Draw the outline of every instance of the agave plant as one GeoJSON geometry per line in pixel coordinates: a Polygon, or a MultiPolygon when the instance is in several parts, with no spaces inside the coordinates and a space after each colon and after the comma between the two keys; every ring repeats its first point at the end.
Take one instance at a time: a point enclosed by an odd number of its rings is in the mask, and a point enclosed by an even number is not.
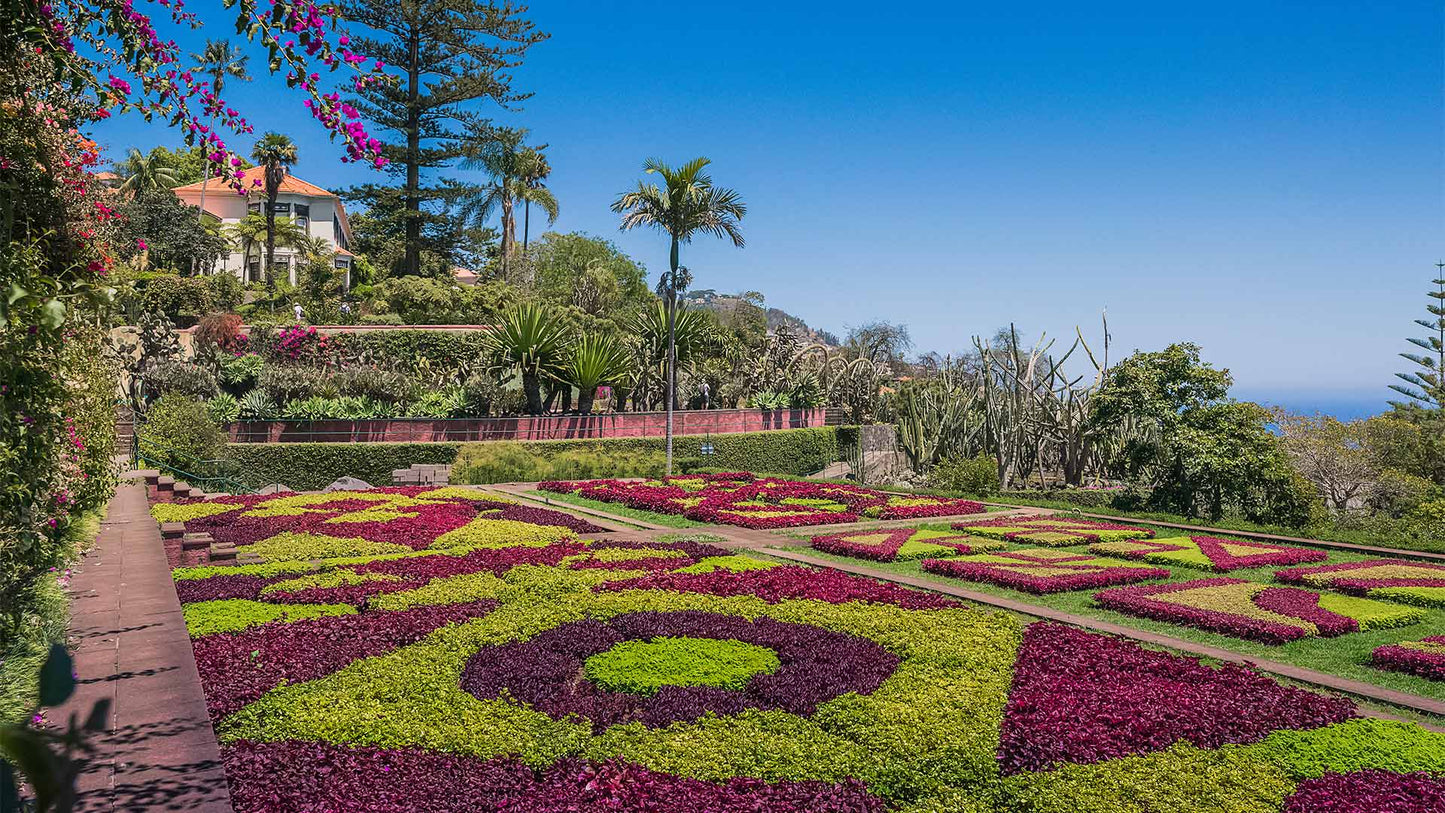
{"type": "Polygon", "coordinates": [[[598,386],[624,384],[630,380],[633,372],[630,355],[627,349],[610,336],[592,335],[583,338],[571,348],[564,370],[567,381],[579,389],[578,410],[580,414],[591,414],[598,386]]]}
{"type": "Polygon", "coordinates": [[[788,393],[772,391],[763,391],[754,394],[748,401],[753,408],[770,410],[775,409],[784,409],[789,406],[790,400],[788,393]]]}
{"type": "Polygon", "coordinates": [[[261,390],[252,390],[240,401],[240,415],[247,420],[267,420],[276,417],[278,413],[278,406],[267,393],[261,390]]]}
{"type": "Polygon", "coordinates": [[[569,340],[565,325],[548,309],[536,304],[529,303],[520,305],[509,312],[495,331],[488,334],[488,343],[500,366],[520,369],[528,413],[534,415],[543,413],[541,388],[543,379],[559,380],[561,367],[567,357],[569,340]]]}
{"type": "Polygon", "coordinates": [[[284,411],[284,416],[289,419],[298,420],[323,420],[338,417],[339,410],[336,400],[319,396],[314,396],[301,400],[294,400],[286,404],[284,411]]]}
{"type": "Polygon", "coordinates": [[[212,421],[223,426],[235,422],[241,416],[241,402],[232,395],[226,393],[222,393],[206,401],[207,411],[212,421]]]}

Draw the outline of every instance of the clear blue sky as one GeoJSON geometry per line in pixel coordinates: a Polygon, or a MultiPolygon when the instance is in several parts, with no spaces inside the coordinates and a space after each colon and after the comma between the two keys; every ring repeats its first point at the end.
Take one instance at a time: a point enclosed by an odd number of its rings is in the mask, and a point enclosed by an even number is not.
{"type": "MultiPolygon", "coordinates": [[[[1235,372],[1240,396],[1353,415],[1382,408],[1412,319],[1423,316],[1423,292],[1441,253],[1445,203],[1442,160],[1442,6],[1434,0],[1388,2],[1038,3],[729,3],[722,6],[643,2],[607,3],[534,1],[531,15],[553,38],[535,48],[517,83],[536,94],[520,112],[497,117],[551,144],[552,186],[563,207],[557,228],[606,235],[655,271],[666,264],[666,244],[649,233],[618,234],[608,203],[635,180],[648,155],[679,162],[700,154],[713,158],[715,181],[739,189],[749,204],[746,250],[702,242],[684,250],[698,287],[764,291],[768,302],[835,332],[877,318],[908,324],[920,350],[957,351],[1012,320],[1028,334],[1098,334],[1099,313],[1107,307],[1117,354],[1183,340],[1199,342],[1208,359],[1235,372]]],[[[301,145],[300,177],[342,187],[368,172],[334,160],[340,155],[276,79],[261,79],[229,95],[261,129],[284,129],[301,145]]],[[[116,156],[128,145],[176,142],[159,128],[125,118],[105,123],[96,134],[116,156]]],[[[232,31],[218,0],[196,3],[213,37],[232,31]]]]}

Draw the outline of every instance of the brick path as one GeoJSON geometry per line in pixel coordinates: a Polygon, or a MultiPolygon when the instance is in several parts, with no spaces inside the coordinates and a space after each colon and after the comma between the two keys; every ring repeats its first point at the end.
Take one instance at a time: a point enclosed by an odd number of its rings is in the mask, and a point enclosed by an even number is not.
{"type": "Polygon", "coordinates": [[[49,713],[53,721],[66,720],[73,711],[84,717],[96,699],[111,698],[112,710],[107,733],[97,744],[99,749],[79,778],[80,811],[142,811],[183,810],[198,813],[231,813],[228,791],[184,621],[169,572],[158,527],[149,515],[144,485],[122,484],[112,501],[94,547],[79,564],[70,587],[72,615],[70,633],[80,685],[68,705],[49,713]]]}

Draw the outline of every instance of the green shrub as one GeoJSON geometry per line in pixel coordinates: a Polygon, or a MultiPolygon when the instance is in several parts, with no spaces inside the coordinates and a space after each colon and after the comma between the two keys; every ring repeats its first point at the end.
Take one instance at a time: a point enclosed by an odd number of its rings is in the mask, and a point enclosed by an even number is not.
{"type": "Polygon", "coordinates": [[[239,420],[241,409],[240,401],[228,393],[223,393],[207,401],[207,411],[212,421],[220,426],[225,426],[239,420]]]}
{"type": "Polygon", "coordinates": [[[234,311],[242,302],[244,298],[244,287],[238,278],[229,272],[223,272],[204,277],[214,308],[225,311],[234,311]]]}
{"type": "Polygon", "coordinates": [[[755,674],[776,672],[781,663],[772,649],[733,640],[664,637],[624,641],[603,652],[586,659],[583,672],[590,681],[608,690],[650,696],[665,686],[708,686],[736,690],[742,690],[755,674]]]}
{"type": "Polygon", "coordinates": [[[191,637],[238,631],[262,624],[278,621],[289,621],[326,616],[354,614],[357,610],[350,605],[338,604],[279,604],[237,599],[191,603],[184,606],[184,620],[191,637]]]}
{"type": "Polygon", "coordinates": [[[226,434],[212,421],[205,403],[195,398],[166,394],[150,405],[140,431],[140,449],[143,456],[174,468],[195,473],[194,465],[198,461],[213,461],[219,459],[225,451],[226,434]]]}
{"type": "Polygon", "coordinates": [[[201,316],[215,309],[215,304],[211,287],[204,277],[184,277],[168,274],[158,274],[147,280],[141,300],[146,309],[162,312],[175,321],[189,324],[201,316]]]}
{"type": "Polygon", "coordinates": [[[220,381],[238,392],[250,388],[256,381],[264,366],[264,361],[261,356],[253,353],[248,353],[241,356],[228,359],[222,362],[219,375],[220,381]]]}
{"type": "Polygon", "coordinates": [[[149,369],[143,375],[148,397],[170,394],[200,398],[209,398],[216,395],[219,391],[216,377],[211,371],[196,363],[175,360],[163,362],[149,369]]]}
{"type": "Polygon", "coordinates": [[[997,495],[1000,487],[996,459],[981,454],[975,458],[951,459],[943,460],[935,465],[928,475],[928,485],[932,488],[984,497],[991,497],[997,495]]]}
{"type": "Polygon", "coordinates": [[[232,444],[227,451],[244,482],[254,488],[278,482],[299,490],[317,490],[344,476],[355,477],[377,486],[391,485],[393,470],[408,467],[415,463],[452,464],[460,445],[453,443],[293,443],[259,444],[232,444]]]}
{"type": "Polygon", "coordinates": [[[1422,772],[1445,775],[1445,734],[1432,732],[1410,723],[1362,718],[1308,731],[1290,730],[1280,731],[1248,749],[1261,758],[1269,760],[1297,779],[1315,778],[1328,773],[1347,773],[1368,769],[1381,769],[1399,773],[1422,772]]]}
{"type": "Polygon", "coordinates": [[[1064,765],[1050,771],[1022,775],[1008,780],[1003,789],[1008,803],[1000,808],[1020,813],[1227,813],[1275,813],[1295,786],[1276,766],[1235,746],[1211,751],[1180,743],[1160,752],[1089,765],[1064,765]]]}

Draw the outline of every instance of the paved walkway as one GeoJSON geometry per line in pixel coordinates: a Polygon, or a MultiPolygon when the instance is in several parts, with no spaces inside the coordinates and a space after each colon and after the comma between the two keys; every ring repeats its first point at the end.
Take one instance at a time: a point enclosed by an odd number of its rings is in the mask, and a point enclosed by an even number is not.
{"type": "Polygon", "coordinates": [[[66,720],[73,711],[83,718],[97,699],[110,698],[112,707],[107,733],[97,742],[98,750],[79,778],[80,802],[76,810],[104,812],[181,810],[199,813],[231,813],[226,782],[180,607],[168,569],[158,527],[149,515],[144,485],[122,483],[111,503],[95,545],[78,566],[70,587],[72,615],[70,633],[79,685],[69,704],[48,714],[54,722],[66,720]]]}

